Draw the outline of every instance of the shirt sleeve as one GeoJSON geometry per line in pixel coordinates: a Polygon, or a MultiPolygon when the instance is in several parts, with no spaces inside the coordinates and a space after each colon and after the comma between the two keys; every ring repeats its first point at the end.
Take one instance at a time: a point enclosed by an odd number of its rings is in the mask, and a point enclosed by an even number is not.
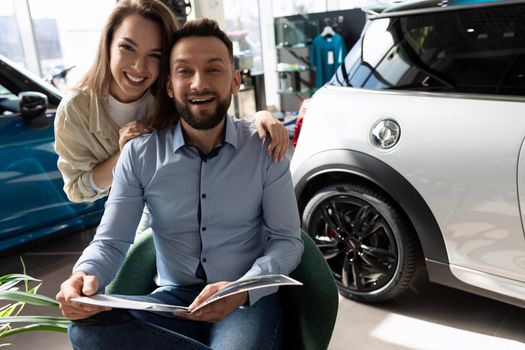
{"type": "Polygon", "coordinates": [[[101,161],[95,157],[90,149],[86,138],[89,137],[88,119],[85,112],[76,107],[74,101],[65,99],[58,107],[55,119],[55,150],[59,156],[57,164],[64,181],[64,190],[69,200],[73,202],[92,202],[108,195],[108,189],[100,193],[91,187],[90,180],[91,172],[96,165],[101,161]]]}
{"type": "MultiPolygon", "coordinates": [[[[267,156],[263,187],[262,209],[264,222],[264,232],[267,238],[266,245],[262,255],[254,263],[244,277],[273,274],[281,274],[288,275],[299,265],[304,248],[301,235],[299,214],[287,158],[280,162],[275,163],[267,156]]],[[[275,287],[249,291],[250,306],[262,297],[275,293],[279,288],[275,287]]]]}
{"type": "Polygon", "coordinates": [[[134,153],[131,148],[132,142],[127,142],[113,172],[113,178],[112,189],[107,201],[103,217],[92,242],[84,251],[74,267],[72,272],[83,271],[98,278],[100,289],[104,288],[115,276],[123,262],[129,247],[134,241],[136,230],[144,208],[143,189],[139,180],[134,171],[134,153]]]}

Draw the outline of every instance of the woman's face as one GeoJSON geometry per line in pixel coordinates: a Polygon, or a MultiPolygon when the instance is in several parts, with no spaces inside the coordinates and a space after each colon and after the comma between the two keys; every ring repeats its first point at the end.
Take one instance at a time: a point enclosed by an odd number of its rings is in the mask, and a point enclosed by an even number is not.
{"type": "Polygon", "coordinates": [[[161,30],[158,24],[139,15],[134,14],[125,18],[119,27],[115,30],[110,48],[110,68],[112,76],[110,91],[113,97],[122,102],[132,102],[140,98],[155,81],[159,75],[159,71],[161,50],[161,30]]]}

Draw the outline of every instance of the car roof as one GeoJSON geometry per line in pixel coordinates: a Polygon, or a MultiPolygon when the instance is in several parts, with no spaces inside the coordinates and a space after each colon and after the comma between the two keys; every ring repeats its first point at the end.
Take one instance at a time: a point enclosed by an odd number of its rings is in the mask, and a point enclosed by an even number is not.
{"type": "Polygon", "coordinates": [[[390,2],[387,6],[383,6],[383,9],[379,8],[380,12],[378,12],[373,9],[362,9],[369,14],[369,19],[375,19],[389,17],[407,16],[415,14],[426,13],[430,13],[446,11],[473,8],[499,6],[506,6],[516,4],[525,4],[525,0],[408,0],[400,2],[396,1],[390,2]]]}

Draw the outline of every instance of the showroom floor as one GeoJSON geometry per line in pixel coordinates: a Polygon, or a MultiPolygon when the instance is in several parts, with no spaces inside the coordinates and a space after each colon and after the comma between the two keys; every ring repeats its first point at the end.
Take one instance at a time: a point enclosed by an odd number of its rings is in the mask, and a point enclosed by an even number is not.
{"type": "MultiPolygon", "coordinates": [[[[525,310],[516,307],[427,282],[425,278],[421,278],[414,287],[392,302],[375,306],[360,304],[340,297],[340,307],[330,350],[422,350],[427,349],[466,350],[470,349],[483,350],[525,350],[525,333],[522,328],[525,323],[525,310]]],[[[21,272],[19,256],[23,258],[29,274],[42,279],[44,283],[39,292],[54,297],[60,284],[69,274],[72,266],[82,250],[92,238],[93,230],[49,241],[31,249],[0,259],[0,274],[21,272]]],[[[13,345],[5,349],[20,350],[34,349],[45,350],[58,350],[70,348],[65,335],[48,332],[32,332],[0,340],[0,344],[10,341],[13,345]]],[[[34,314],[43,312],[43,308],[27,307],[22,314],[34,314]]]]}

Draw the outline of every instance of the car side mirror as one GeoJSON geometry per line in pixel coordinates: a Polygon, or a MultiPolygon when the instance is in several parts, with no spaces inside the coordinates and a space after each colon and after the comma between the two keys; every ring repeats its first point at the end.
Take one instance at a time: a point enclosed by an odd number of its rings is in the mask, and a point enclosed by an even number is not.
{"type": "Polygon", "coordinates": [[[29,127],[33,129],[42,129],[47,127],[51,125],[52,121],[46,117],[46,112],[48,105],[48,99],[46,95],[42,93],[33,91],[25,91],[19,93],[20,114],[29,127]]]}
{"type": "Polygon", "coordinates": [[[42,93],[33,91],[25,91],[19,93],[20,112],[23,118],[27,121],[34,119],[46,113],[48,102],[47,96],[42,93]]]}

